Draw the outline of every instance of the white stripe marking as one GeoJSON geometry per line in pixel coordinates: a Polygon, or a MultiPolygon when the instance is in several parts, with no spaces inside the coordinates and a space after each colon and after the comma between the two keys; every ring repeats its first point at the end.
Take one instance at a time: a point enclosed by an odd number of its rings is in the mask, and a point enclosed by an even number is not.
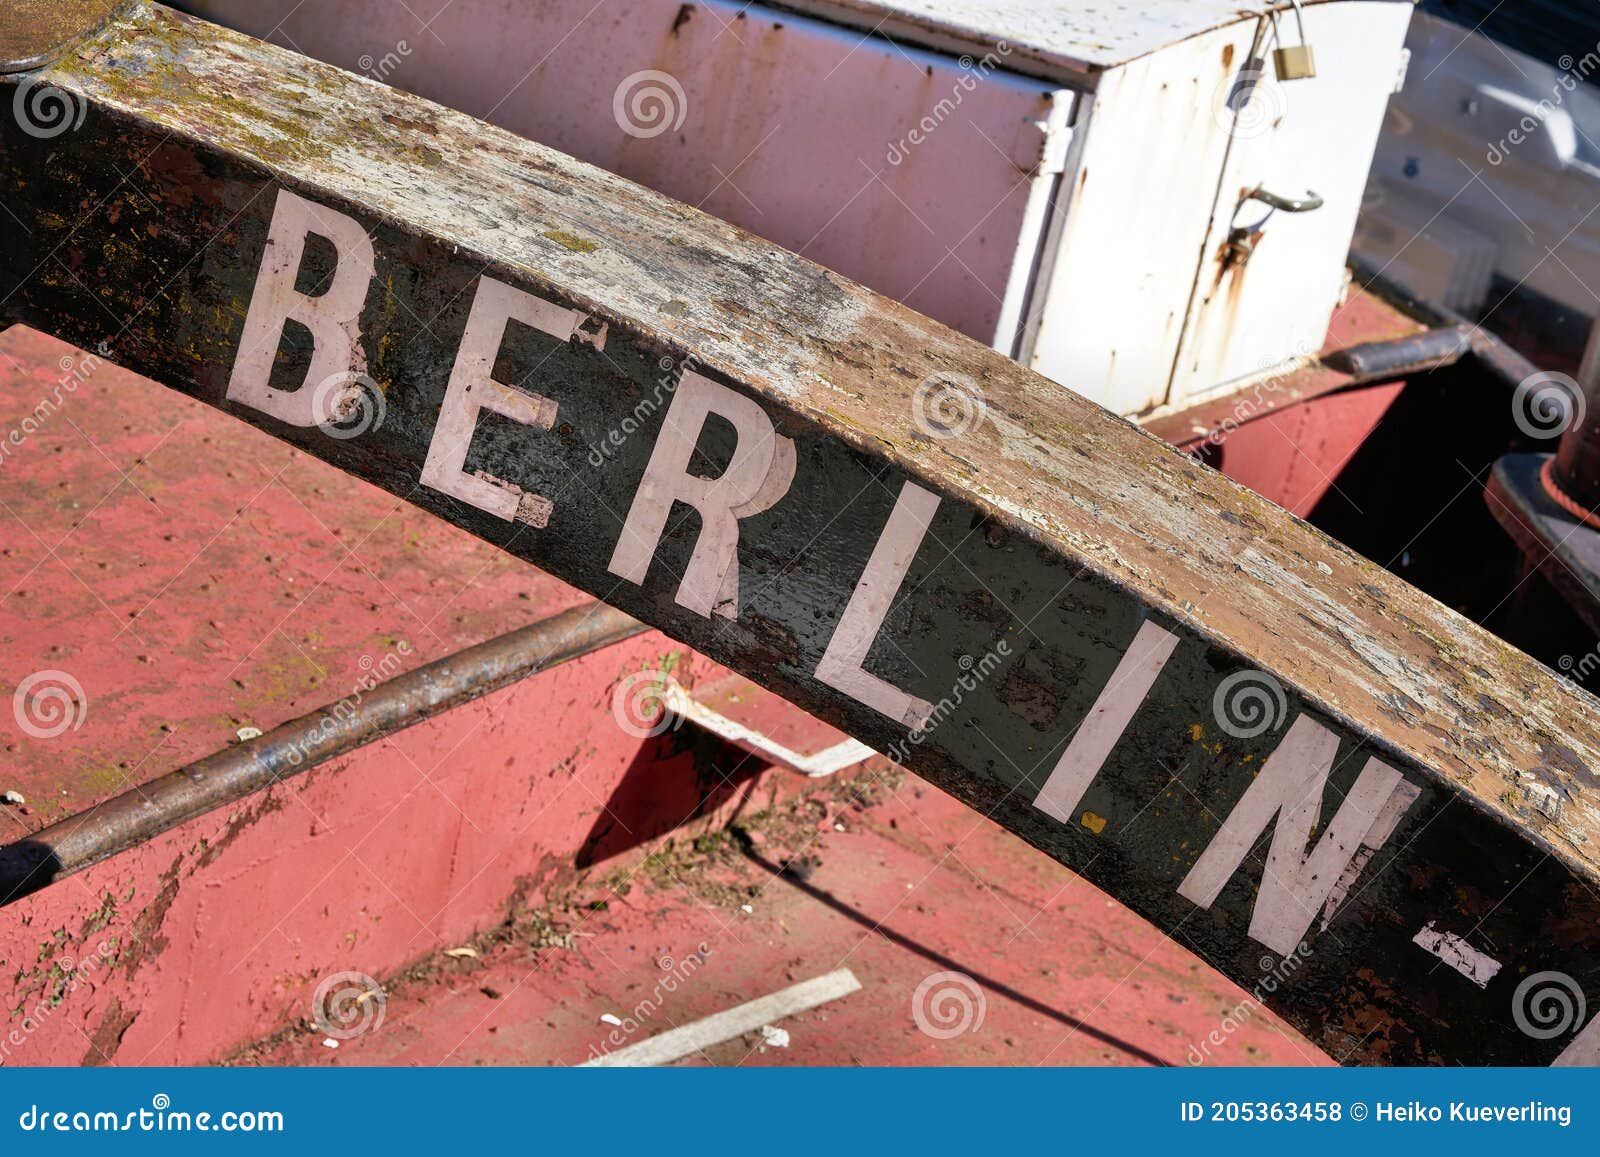
{"type": "Polygon", "coordinates": [[[803,755],[740,723],[700,703],[674,679],[667,682],[664,703],[668,710],[734,745],[750,751],[775,764],[814,778],[829,776],[860,763],[874,755],[874,750],[854,739],[847,739],[810,755],[803,755]]]}
{"type": "Polygon", "coordinates": [[[1463,938],[1453,933],[1437,931],[1432,920],[1414,936],[1413,942],[1432,954],[1483,989],[1501,969],[1502,964],[1472,946],[1463,938]]]}
{"type": "Polygon", "coordinates": [[[1552,1066],[1576,1066],[1591,1067],[1600,1066],[1600,1016],[1597,1016],[1572,1040],[1554,1062],[1552,1066]]]}
{"type": "Polygon", "coordinates": [[[826,975],[796,984],[780,991],[659,1034],[648,1039],[583,1063],[580,1067],[643,1067],[665,1065],[706,1048],[758,1030],[763,1026],[851,994],[861,989],[861,984],[848,968],[842,968],[826,975]]]}

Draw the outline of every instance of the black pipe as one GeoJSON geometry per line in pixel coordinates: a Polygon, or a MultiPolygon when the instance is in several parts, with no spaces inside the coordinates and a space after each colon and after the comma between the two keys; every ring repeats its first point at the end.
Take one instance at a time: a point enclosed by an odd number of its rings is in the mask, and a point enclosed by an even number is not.
{"type": "Polygon", "coordinates": [[[1586,418],[1563,433],[1556,452],[1553,480],[1563,495],[1579,508],[1589,511],[1600,509],[1600,411],[1600,398],[1593,389],[1585,390],[1586,418]]]}
{"type": "Polygon", "coordinates": [[[1343,373],[1363,384],[1399,378],[1427,372],[1454,364],[1472,350],[1471,339],[1463,325],[1428,329],[1403,337],[1359,344],[1326,354],[1321,359],[1324,365],[1343,373]]]}
{"type": "Polygon", "coordinates": [[[366,691],[283,724],[262,735],[218,752],[43,829],[0,850],[0,907],[195,818],[372,742],[561,663],[643,633],[649,628],[614,608],[592,601],[410,671],[366,691]]]}
{"type": "Polygon", "coordinates": [[[1600,509],[1600,323],[1596,323],[1591,329],[1576,380],[1578,396],[1565,400],[1567,427],[1562,433],[1553,464],[1544,477],[1546,488],[1553,486],[1558,492],[1552,496],[1574,513],[1600,509]]]}

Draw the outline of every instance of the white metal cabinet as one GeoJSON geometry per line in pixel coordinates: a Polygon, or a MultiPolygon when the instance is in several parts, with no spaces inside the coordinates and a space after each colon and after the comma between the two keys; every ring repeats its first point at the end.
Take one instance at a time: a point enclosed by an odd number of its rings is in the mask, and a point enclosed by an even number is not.
{"type": "Polygon", "coordinates": [[[789,0],[782,9],[727,0],[189,0],[201,13],[434,98],[699,206],[810,257],[998,348],[1116,411],[1132,416],[1181,405],[1316,349],[1341,291],[1346,249],[1386,98],[1394,85],[1410,0],[1315,0],[1305,10],[1320,75],[1280,86],[1268,61],[1275,8],[1288,37],[1296,20],[1281,0],[789,0]],[[1241,190],[1257,183],[1322,194],[1325,208],[1292,223],[1277,214],[1240,276],[1218,279],[1241,190]],[[664,122],[627,125],[633,93],[652,85],[664,122]]]}

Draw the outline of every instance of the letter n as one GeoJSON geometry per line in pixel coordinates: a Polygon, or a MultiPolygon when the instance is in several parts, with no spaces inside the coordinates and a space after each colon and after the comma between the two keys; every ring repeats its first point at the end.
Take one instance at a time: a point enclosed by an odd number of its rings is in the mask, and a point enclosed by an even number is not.
{"type": "Polygon", "coordinates": [[[1339,737],[1303,714],[1296,720],[1179,887],[1179,894],[1203,908],[1209,908],[1270,824],[1277,820],[1249,928],[1249,936],[1283,956],[1296,950],[1380,812],[1405,781],[1396,770],[1371,757],[1315,847],[1306,852],[1312,833],[1322,814],[1325,787],[1337,753],[1339,737]]]}

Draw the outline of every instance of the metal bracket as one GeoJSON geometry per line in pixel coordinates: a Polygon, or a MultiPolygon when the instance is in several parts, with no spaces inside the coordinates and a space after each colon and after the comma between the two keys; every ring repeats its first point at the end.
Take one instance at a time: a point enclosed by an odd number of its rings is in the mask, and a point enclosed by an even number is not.
{"type": "Polygon", "coordinates": [[[782,741],[803,741],[817,737],[817,721],[740,676],[731,676],[712,686],[690,691],[670,677],[666,679],[661,698],[665,708],[686,721],[767,762],[812,778],[823,778],[859,764],[875,754],[870,747],[835,731],[836,742],[803,753],[782,741]],[[790,726],[797,718],[806,722],[801,726],[790,726]]]}

